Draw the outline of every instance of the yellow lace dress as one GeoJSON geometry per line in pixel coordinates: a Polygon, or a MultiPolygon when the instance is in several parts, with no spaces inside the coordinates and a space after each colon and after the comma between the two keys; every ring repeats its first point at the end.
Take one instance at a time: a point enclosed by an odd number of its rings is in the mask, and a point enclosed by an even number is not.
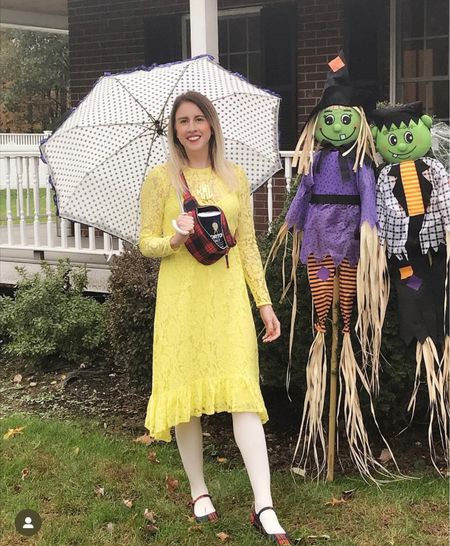
{"type": "Polygon", "coordinates": [[[258,307],[271,303],[264,278],[262,264],[255,238],[248,181],[242,169],[236,166],[236,173],[239,184],[237,191],[230,191],[220,178],[210,168],[200,169],[186,168],[184,172],[191,192],[201,204],[216,204],[224,210],[230,229],[235,235],[238,244],[229,251],[229,270],[224,257],[212,265],[204,265],[198,262],[183,245],[174,251],[169,242],[175,231],[170,222],[180,214],[180,207],[175,190],[170,182],[165,164],[152,169],[144,183],[141,194],[141,229],[139,247],[144,256],[162,258],[158,282],[154,329],[152,390],[144,425],[157,440],[171,441],[170,427],[189,421],[191,417],[218,412],[256,412],[264,423],[268,418],[259,385],[257,341],[246,284],[248,284],[258,307]]]}

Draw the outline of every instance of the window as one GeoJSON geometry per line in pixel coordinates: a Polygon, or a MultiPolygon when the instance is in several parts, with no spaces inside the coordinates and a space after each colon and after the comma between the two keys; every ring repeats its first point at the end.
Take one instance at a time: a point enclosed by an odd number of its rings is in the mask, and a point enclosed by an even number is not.
{"type": "Polygon", "coordinates": [[[246,76],[248,80],[257,85],[261,85],[261,55],[260,22],[259,9],[258,12],[250,13],[243,15],[229,15],[219,17],[219,51],[220,63],[223,67],[246,76]]]}
{"type": "MultiPolygon", "coordinates": [[[[292,149],[297,140],[296,113],[296,36],[297,2],[289,1],[270,6],[248,7],[219,11],[218,31],[219,35],[219,62],[225,68],[243,75],[253,84],[270,89],[280,95],[282,99],[280,111],[279,128],[280,133],[279,137],[281,149],[292,149]]],[[[190,26],[189,15],[184,15],[182,21],[182,30],[183,58],[188,58],[190,53],[190,26]]]]}
{"type": "Polygon", "coordinates": [[[398,0],[398,36],[397,59],[398,72],[397,81],[397,101],[406,103],[421,100],[426,111],[440,120],[449,121],[449,0],[398,0]]]}
{"type": "MultiPolygon", "coordinates": [[[[222,67],[245,76],[252,84],[261,85],[261,45],[260,14],[261,8],[246,8],[224,11],[219,11],[218,31],[219,35],[219,61],[222,67]]],[[[183,39],[183,57],[188,58],[190,49],[190,20],[187,14],[184,18],[183,39]]]]}

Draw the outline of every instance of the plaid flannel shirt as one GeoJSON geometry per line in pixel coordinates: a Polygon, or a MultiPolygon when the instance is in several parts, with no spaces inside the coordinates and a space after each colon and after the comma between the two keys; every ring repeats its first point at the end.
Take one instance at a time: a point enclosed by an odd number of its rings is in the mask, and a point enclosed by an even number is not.
{"type": "MultiPolygon", "coordinates": [[[[450,229],[450,182],[449,175],[442,164],[434,158],[424,157],[420,159],[429,167],[423,174],[432,185],[430,201],[424,216],[422,227],[419,234],[419,238],[422,254],[427,253],[430,248],[436,250],[439,245],[445,242],[445,228],[450,229]]],[[[397,178],[389,174],[394,165],[386,165],[380,172],[377,183],[377,209],[380,243],[385,244],[389,258],[393,253],[398,259],[408,258],[405,246],[407,241],[409,222],[409,218],[394,195],[393,190],[397,178]]]]}

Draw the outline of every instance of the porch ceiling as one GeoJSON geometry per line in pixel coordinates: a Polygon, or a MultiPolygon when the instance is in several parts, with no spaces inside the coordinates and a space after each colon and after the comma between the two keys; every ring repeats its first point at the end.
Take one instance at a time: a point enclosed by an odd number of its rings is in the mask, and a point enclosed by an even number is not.
{"type": "Polygon", "coordinates": [[[0,11],[0,26],[7,27],[26,28],[47,31],[67,32],[68,27],[67,18],[67,0],[28,0],[2,0],[0,11]]]}

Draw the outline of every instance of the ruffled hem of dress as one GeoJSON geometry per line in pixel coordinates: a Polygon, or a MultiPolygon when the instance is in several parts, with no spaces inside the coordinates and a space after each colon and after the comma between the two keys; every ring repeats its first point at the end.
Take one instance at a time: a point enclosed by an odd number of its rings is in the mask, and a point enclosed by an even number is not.
{"type": "Polygon", "coordinates": [[[303,248],[300,256],[300,260],[302,264],[306,265],[310,254],[319,264],[325,257],[331,256],[334,266],[336,267],[340,266],[343,260],[347,259],[351,267],[355,267],[358,263],[359,259],[359,250],[357,254],[348,252],[343,252],[339,253],[334,250],[336,249],[326,248],[319,252],[315,251],[312,249],[303,248]]]}
{"type": "Polygon", "coordinates": [[[172,392],[155,395],[151,395],[148,405],[145,427],[150,431],[151,436],[158,440],[170,442],[172,438],[170,432],[171,427],[189,421],[192,416],[210,415],[221,412],[250,412],[257,413],[263,424],[268,421],[268,416],[259,386],[255,381],[240,377],[232,377],[213,380],[206,378],[172,392]]]}

